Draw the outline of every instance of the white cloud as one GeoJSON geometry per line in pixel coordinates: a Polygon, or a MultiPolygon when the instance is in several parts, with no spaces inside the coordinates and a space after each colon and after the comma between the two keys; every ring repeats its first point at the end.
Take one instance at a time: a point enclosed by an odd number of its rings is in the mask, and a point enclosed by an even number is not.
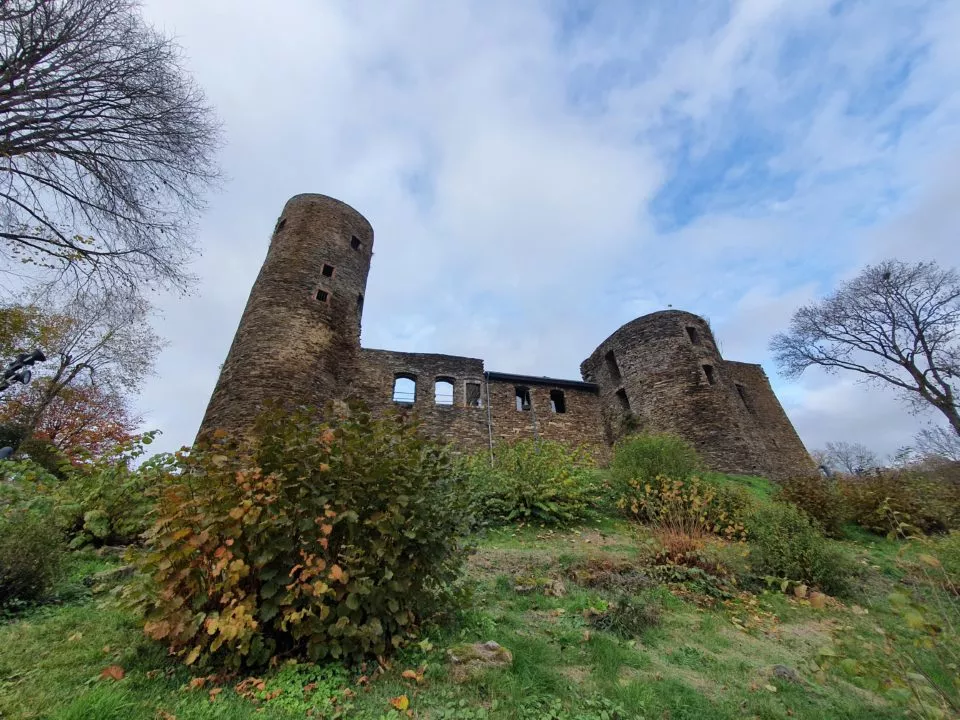
{"type": "Polygon", "coordinates": [[[601,4],[580,23],[561,18],[553,2],[362,3],[288,0],[267,4],[243,0],[147,0],[147,17],[178,36],[197,77],[224,120],[229,143],[222,158],[230,181],[201,223],[198,293],[185,299],[164,299],[160,331],[172,341],[140,403],[171,448],[192,439],[284,201],[300,191],[338,196],[360,210],[376,227],[376,247],[365,306],[364,345],[481,356],[492,369],[577,377],[579,364],[603,338],[633,316],[673,304],[711,317],[728,358],[764,362],[809,445],[832,439],[863,440],[885,453],[908,438],[918,423],[899,406],[842,379],[782,383],[767,360],[766,344],[798,304],[825,291],[864,262],[887,255],[936,257],[956,264],[957,175],[955,159],[960,151],[957,96],[949,93],[960,78],[960,54],[953,40],[960,16],[954,3],[864,3],[831,13],[834,3],[778,0],[704,1],[679,15],[673,2],[601,4]],[[884,67],[897,52],[922,48],[900,89],[883,86],[884,67]],[[678,189],[663,209],[653,207],[666,187],[678,189]],[[850,113],[854,99],[869,109],[850,113]],[[677,227],[663,230],[664,212],[677,227]],[[883,411],[863,412],[869,402],[883,411]]]}

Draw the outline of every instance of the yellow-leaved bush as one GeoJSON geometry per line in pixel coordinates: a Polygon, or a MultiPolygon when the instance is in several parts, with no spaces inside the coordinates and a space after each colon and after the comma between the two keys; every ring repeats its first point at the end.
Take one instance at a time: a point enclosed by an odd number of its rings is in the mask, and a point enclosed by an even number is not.
{"type": "Polygon", "coordinates": [[[222,437],[168,459],[168,471],[157,488],[157,517],[138,560],[142,582],[131,590],[131,599],[145,613],[145,632],[187,663],[256,667],[276,656],[353,659],[387,653],[416,637],[421,623],[433,613],[450,607],[461,568],[468,519],[457,491],[457,478],[446,452],[422,438],[414,426],[395,419],[373,419],[365,410],[355,408],[322,424],[307,410],[290,414],[268,413],[258,425],[255,443],[222,437]]]}

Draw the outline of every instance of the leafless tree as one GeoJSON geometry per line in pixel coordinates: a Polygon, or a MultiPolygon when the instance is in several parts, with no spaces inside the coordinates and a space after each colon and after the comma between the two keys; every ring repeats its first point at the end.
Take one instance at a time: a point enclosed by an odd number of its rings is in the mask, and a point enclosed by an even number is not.
{"type": "Polygon", "coordinates": [[[58,281],[93,282],[103,287],[186,286],[191,281],[184,264],[192,253],[191,225],[202,205],[203,192],[218,180],[215,158],[220,129],[203,96],[183,70],[178,46],[143,23],[136,0],[0,0],[0,241],[6,273],[26,262],[58,281]]]}
{"type": "MultiPolygon", "coordinates": [[[[36,388],[30,394],[29,411],[20,421],[28,438],[50,404],[67,388],[82,383],[98,388],[105,393],[125,398],[138,391],[142,383],[152,372],[156,358],[164,343],[152,330],[149,320],[151,310],[147,302],[136,293],[115,293],[71,296],[55,310],[40,309],[36,306],[20,306],[0,308],[0,344],[16,352],[42,346],[48,360],[34,366],[36,388]],[[13,332],[5,332],[6,328],[13,328],[13,332]]],[[[20,393],[31,392],[25,387],[20,393]]]]}
{"type": "Polygon", "coordinates": [[[911,264],[890,260],[864,269],[859,276],[844,284],[831,296],[800,309],[793,315],[789,332],[776,335],[770,345],[783,374],[798,377],[807,367],[818,366],[830,371],[848,370],[861,374],[864,378],[893,386],[918,408],[933,406],[947,418],[955,433],[960,434],[960,416],[957,393],[960,388],[960,278],[954,269],[942,269],[934,262],[911,264]]]}
{"type": "Polygon", "coordinates": [[[823,458],[824,464],[836,471],[853,474],[860,470],[865,470],[878,466],[877,455],[863,444],[843,442],[828,442],[823,450],[817,452],[823,458]]]}
{"type": "Polygon", "coordinates": [[[960,462],[960,437],[950,429],[940,426],[925,429],[919,432],[915,437],[912,449],[922,458],[935,459],[952,462],[960,462]]]}

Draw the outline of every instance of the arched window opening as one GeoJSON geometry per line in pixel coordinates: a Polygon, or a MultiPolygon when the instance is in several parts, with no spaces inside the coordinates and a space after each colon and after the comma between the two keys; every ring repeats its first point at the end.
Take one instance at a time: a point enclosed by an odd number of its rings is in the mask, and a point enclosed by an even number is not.
{"type": "Polygon", "coordinates": [[[631,410],[630,403],[627,395],[624,389],[621,389],[616,392],[616,396],[621,408],[622,412],[630,412],[631,410]]]}
{"type": "Polygon", "coordinates": [[[554,389],[550,391],[550,403],[552,412],[561,414],[566,412],[565,397],[564,391],[559,389],[554,389]]]}
{"type": "Polygon", "coordinates": [[[351,236],[351,248],[354,250],[359,250],[362,246],[360,239],[356,236],[351,236]]]}
{"type": "Polygon", "coordinates": [[[605,362],[609,375],[614,382],[619,382],[622,376],[612,349],[605,354],[605,362]]]}
{"type": "Polygon", "coordinates": [[[441,406],[452,406],[454,397],[454,382],[451,378],[440,377],[435,380],[435,404],[441,406]]]}
{"type": "Polygon", "coordinates": [[[410,406],[414,404],[416,397],[416,380],[415,376],[402,374],[395,377],[393,396],[393,402],[403,405],[410,406]]]}
{"type": "Polygon", "coordinates": [[[516,410],[521,411],[530,411],[532,406],[531,403],[531,398],[530,391],[527,387],[515,387],[516,410]]]}

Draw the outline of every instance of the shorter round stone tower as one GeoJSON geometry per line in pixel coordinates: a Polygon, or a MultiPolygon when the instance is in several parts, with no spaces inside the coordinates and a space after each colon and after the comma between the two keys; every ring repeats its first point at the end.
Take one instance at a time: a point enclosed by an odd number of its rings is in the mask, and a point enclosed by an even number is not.
{"type": "Polygon", "coordinates": [[[360,329],[365,289],[371,261],[374,235],[371,225],[360,213],[339,200],[318,194],[302,194],[289,199],[278,219],[266,258],[250,294],[237,331],[200,427],[200,436],[217,429],[246,433],[268,401],[321,407],[329,400],[345,397],[358,371],[360,329]]]}
{"type": "Polygon", "coordinates": [[[664,432],[681,436],[693,444],[712,468],[731,472],[762,474],[769,471],[766,444],[747,406],[746,390],[735,382],[735,370],[721,356],[708,323],[698,315],[676,310],[668,310],[647,315],[627,323],[607,338],[581,366],[584,379],[598,384],[602,411],[610,442],[624,435],[639,432],[664,432]]]}

